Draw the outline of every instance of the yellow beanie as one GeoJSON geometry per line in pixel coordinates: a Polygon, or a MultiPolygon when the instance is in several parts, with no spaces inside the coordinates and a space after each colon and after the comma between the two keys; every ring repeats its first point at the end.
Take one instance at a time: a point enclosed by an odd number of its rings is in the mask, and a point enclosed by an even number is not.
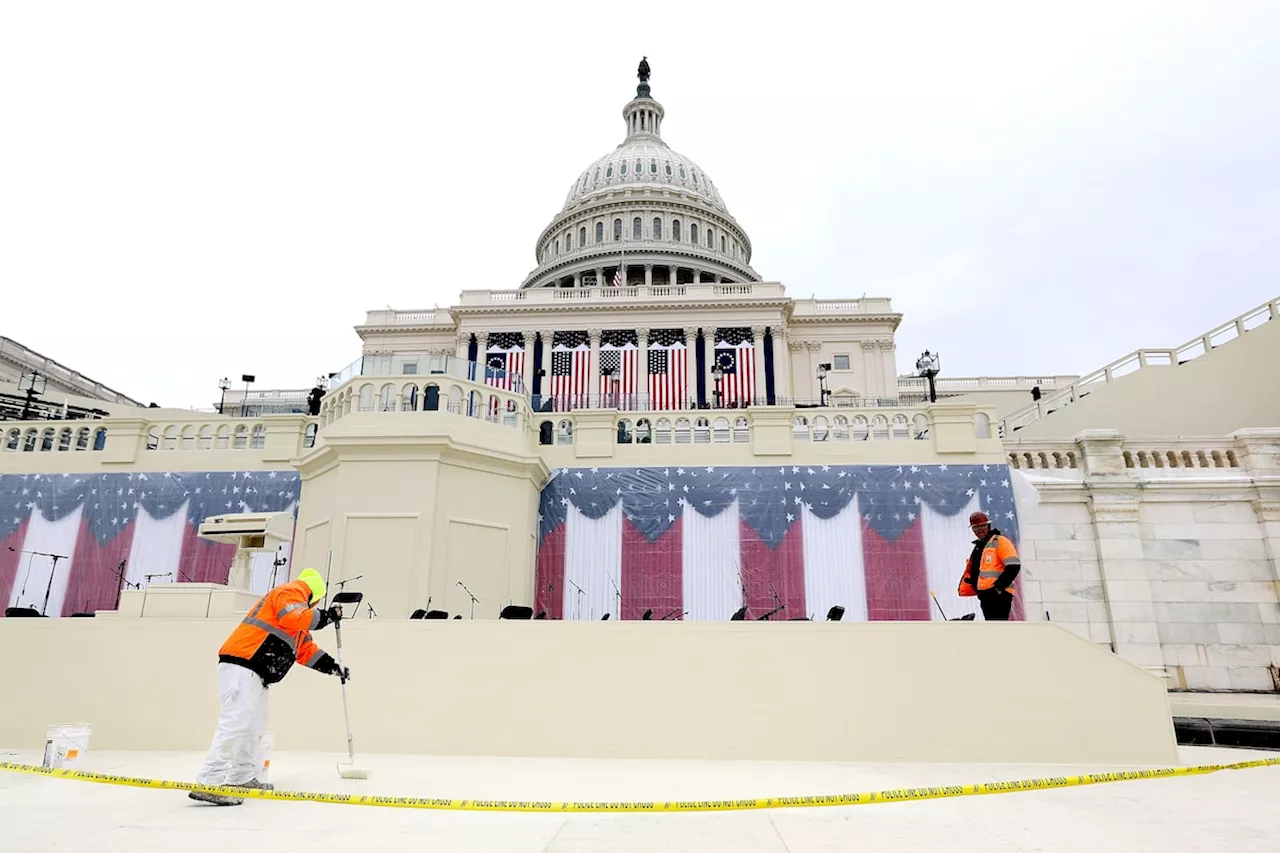
{"type": "Polygon", "coordinates": [[[310,603],[314,604],[325,596],[326,586],[324,579],[315,569],[309,568],[303,570],[300,574],[298,579],[306,583],[312,593],[310,603]]]}

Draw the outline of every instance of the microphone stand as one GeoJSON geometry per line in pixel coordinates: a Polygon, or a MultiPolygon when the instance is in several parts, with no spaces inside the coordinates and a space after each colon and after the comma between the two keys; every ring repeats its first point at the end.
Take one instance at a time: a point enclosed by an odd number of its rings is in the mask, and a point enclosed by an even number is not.
{"type": "Polygon", "coordinates": [[[475,604],[480,602],[472,593],[469,589],[460,579],[455,585],[462,587],[471,599],[470,618],[474,621],[474,612],[475,604]]]}
{"type": "MultiPolygon", "coordinates": [[[[345,592],[345,584],[364,578],[363,575],[359,575],[352,578],[341,580],[336,582],[340,592],[345,592]]],[[[354,618],[359,608],[361,602],[358,602],[350,617],[346,618],[354,618]]]]}
{"type": "Polygon", "coordinates": [[[115,611],[119,610],[121,596],[123,589],[126,585],[131,589],[141,589],[140,585],[127,580],[125,576],[125,570],[127,559],[122,559],[118,565],[116,571],[118,578],[117,592],[115,600],[115,611]]]}
{"type": "Polygon", "coordinates": [[[622,597],[619,587],[610,575],[606,575],[610,583],[613,587],[616,595],[617,611],[619,615],[618,619],[622,619],[621,605],[622,597]]]}
{"type": "Polygon", "coordinates": [[[42,615],[47,616],[48,603],[51,596],[52,583],[57,569],[58,559],[69,559],[66,555],[62,555],[31,550],[21,550],[8,546],[11,552],[29,555],[27,578],[24,583],[19,599],[25,594],[26,585],[30,575],[31,567],[30,557],[37,556],[43,556],[52,558],[52,566],[46,590],[42,611],[42,615]]]}
{"type": "Polygon", "coordinates": [[[770,611],[757,618],[757,621],[769,620],[771,616],[776,614],[785,609],[787,605],[784,603],[770,611]]]}
{"type": "Polygon", "coordinates": [[[577,590],[578,596],[575,603],[575,620],[580,620],[580,609],[581,599],[586,593],[577,583],[571,580],[566,581],[573,586],[577,590]]]}

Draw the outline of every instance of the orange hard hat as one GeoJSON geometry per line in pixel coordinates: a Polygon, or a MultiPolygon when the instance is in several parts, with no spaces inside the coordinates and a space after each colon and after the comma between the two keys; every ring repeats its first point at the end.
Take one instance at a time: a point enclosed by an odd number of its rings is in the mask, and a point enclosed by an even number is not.
{"type": "Polygon", "coordinates": [[[984,513],[980,511],[971,514],[969,518],[969,526],[971,527],[986,524],[990,525],[990,518],[984,513]]]}

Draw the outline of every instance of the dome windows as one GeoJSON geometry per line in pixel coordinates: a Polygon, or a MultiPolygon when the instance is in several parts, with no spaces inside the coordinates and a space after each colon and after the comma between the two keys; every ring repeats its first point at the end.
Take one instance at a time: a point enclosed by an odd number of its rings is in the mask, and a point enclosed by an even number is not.
{"type": "Polygon", "coordinates": [[[638,178],[643,172],[643,165],[641,160],[637,159],[635,163],[635,174],[638,178]]]}
{"type": "Polygon", "coordinates": [[[636,216],[633,220],[633,240],[642,240],[642,219],[636,216]]]}
{"type": "Polygon", "coordinates": [[[609,165],[606,169],[605,177],[608,179],[612,178],[613,172],[613,166],[609,165]]]}
{"type": "Polygon", "coordinates": [[[720,250],[722,253],[726,252],[726,238],[721,234],[720,243],[720,250]]]}
{"type": "Polygon", "coordinates": [[[706,245],[709,250],[714,248],[713,234],[713,230],[709,227],[708,227],[705,234],[706,240],[706,245]]]}
{"type": "Polygon", "coordinates": [[[604,242],[604,226],[603,222],[597,222],[595,226],[595,241],[597,244],[604,242]]]}
{"type": "Polygon", "coordinates": [[[665,173],[667,177],[672,177],[672,170],[671,165],[668,161],[664,163],[665,169],[665,173]]]}
{"type": "Polygon", "coordinates": [[[690,223],[690,242],[697,246],[698,240],[698,227],[696,223],[690,223]]]}
{"type": "Polygon", "coordinates": [[[627,173],[628,164],[624,161],[620,163],[620,177],[626,177],[627,173]]]}
{"type": "Polygon", "coordinates": [[[661,240],[663,231],[662,224],[662,219],[659,217],[654,217],[652,225],[653,226],[652,233],[653,240],[661,240]]]}
{"type": "Polygon", "coordinates": [[[682,241],[681,221],[678,219],[674,219],[672,225],[672,239],[677,242],[682,241]]]}
{"type": "Polygon", "coordinates": [[[695,170],[692,174],[692,179],[695,186],[699,185],[698,184],[698,175],[696,171],[695,170]]]}
{"type": "Polygon", "coordinates": [[[578,244],[580,249],[585,247],[587,243],[587,231],[584,225],[579,229],[578,236],[578,244]]]}
{"type": "Polygon", "coordinates": [[[652,159],[650,163],[650,173],[656,175],[658,172],[658,167],[656,159],[652,159]]]}
{"type": "Polygon", "coordinates": [[[564,235],[564,241],[565,251],[568,252],[572,250],[572,233],[567,231],[564,235]]]}
{"type": "Polygon", "coordinates": [[[600,179],[600,172],[599,168],[597,168],[594,175],[593,184],[598,184],[600,179]]]}
{"type": "Polygon", "coordinates": [[[620,218],[613,221],[613,239],[619,242],[622,238],[622,221],[620,218]]]}

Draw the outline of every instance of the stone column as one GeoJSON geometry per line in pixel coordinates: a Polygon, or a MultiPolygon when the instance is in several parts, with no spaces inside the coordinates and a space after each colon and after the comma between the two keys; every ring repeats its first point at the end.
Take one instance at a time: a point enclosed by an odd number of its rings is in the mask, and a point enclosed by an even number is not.
{"type": "Polygon", "coordinates": [[[637,361],[637,374],[635,386],[636,408],[649,408],[650,404],[647,397],[648,391],[648,351],[650,329],[643,327],[638,327],[636,331],[639,350],[637,361]]]}
{"type": "Polygon", "coordinates": [[[790,355],[787,332],[784,326],[771,327],[773,352],[773,364],[775,395],[778,404],[783,404],[783,400],[789,400],[791,395],[790,355]]]}
{"type": "Polygon", "coordinates": [[[875,378],[878,373],[877,367],[878,345],[875,341],[861,341],[862,359],[862,392],[864,397],[877,397],[875,378]]]}
{"type": "Polygon", "coordinates": [[[532,331],[526,331],[523,333],[524,341],[524,357],[522,367],[522,378],[524,386],[524,391],[527,395],[532,393],[532,384],[534,353],[534,348],[536,341],[536,333],[532,331]]]}
{"type": "Polygon", "coordinates": [[[697,393],[698,373],[696,348],[698,333],[698,327],[686,327],[684,331],[687,350],[686,357],[686,368],[687,372],[685,397],[687,401],[698,401],[697,393]]]}
{"type": "Polygon", "coordinates": [[[678,267],[668,265],[667,270],[667,286],[676,286],[678,279],[678,267]]]}
{"type": "Polygon", "coordinates": [[[1280,600],[1280,428],[1244,428],[1231,434],[1237,448],[1237,461],[1250,477],[1257,496],[1252,502],[1257,521],[1262,530],[1265,555],[1271,570],[1270,579],[1276,595],[1280,600]]]}
{"type": "Polygon", "coordinates": [[[582,276],[580,271],[574,273],[574,288],[581,288],[582,284],[582,276]]]}
{"type": "Polygon", "coordinates": [[[702,284],[702,274],[701,270],[694,269],[694,284],[702,284]]]}
{"type": "Polygon", "coordinates": [[[816,375],[817,366],[820,361],[821,355],[822,343],[818,341],[806,341],[807,359],[808,385],[810,390],[809,396],[812,401],[819,402],[821,398],[820,387],[816,375]]]}
{"type": "Polygon", "coordinates": [[[788,384],[790,392],[791,403],[805,399],[808,387],[802,375],[806,361],[804,356],[805,346],[804,342],[788,339],[788,384]]]}
{"type": "Polygon", "coordinates": [[[715,389],[716,385],[712,373],[712,369],[715,364],[715,358],[716,328],[703,326],[704,353],[705,358],[704,367],[704,377],[706,402],[709,406],[713,406],[715,402],[715,389]]]}
{"type": "Polygon", "coordinates": [[[605,286],[604,275],[604,267],[597,267],[595,271],[596,277],[596,286],[601,287],[605,286]]]}
{"type": "Polygon", "coordinates": [[[468,357],[469,345],[471,336],[469,332],[465,333],[459,332],[457,339],[457,344],[456,355],[458,359],[465,361],[468,357]]]}
{"type": "Polygon", "coordinates": [[[881,370],[879,377],[880,381],[883,385],[883,391],[879,396],[897,400],[898,396],[896,362],[896,344],[891,340],[884,340],[880,342],[881,370]]]}
{"type": "MultiPolygon", "coordinates": [[[[487,365],[487,357],[489,332],[482,332],[476,334],[477,340],[477,363],[483,366],[487,365]]],[[[483,374],[480,374],[479,379],[483,380],[483,374]]]]}
{"type": "Polygon", "coordinates": [[[754,398],[753,402],[763,404],[767,398],[766,372],[764,355],[765,333],[767,326],[753,326],[751,330],[753,337],[754,373],[755,377],[754,388],[752,392],[754,398]]]}
{"type": "Polygon", "coordinates": [[[588,329],[590,344],[589,374],[587,387],[588,401],[585,408],[599,407],[599,360],[602,329],[588,329]]]}
{"type": "Polygon", "coordinates": [[[645,284],[646,288],[652,287],[653,283],[653,264],[644,264],[645,274],[645,284]]]}
{"type": "Polygon", "coordinates": [[[628,272],[628,267],[625,262],[620,262],[619,267],[621,287],[625,287],[629,285],[628,272]]]}
{"type": "Polygon", "coordinates": [[[544,374],[539,384],[540,394],[543,398],[550,397],[550,384],[552,351],[554,339],[554,330],[540,330],[542,355],[541,360],[541,368],[544,374]]]}

